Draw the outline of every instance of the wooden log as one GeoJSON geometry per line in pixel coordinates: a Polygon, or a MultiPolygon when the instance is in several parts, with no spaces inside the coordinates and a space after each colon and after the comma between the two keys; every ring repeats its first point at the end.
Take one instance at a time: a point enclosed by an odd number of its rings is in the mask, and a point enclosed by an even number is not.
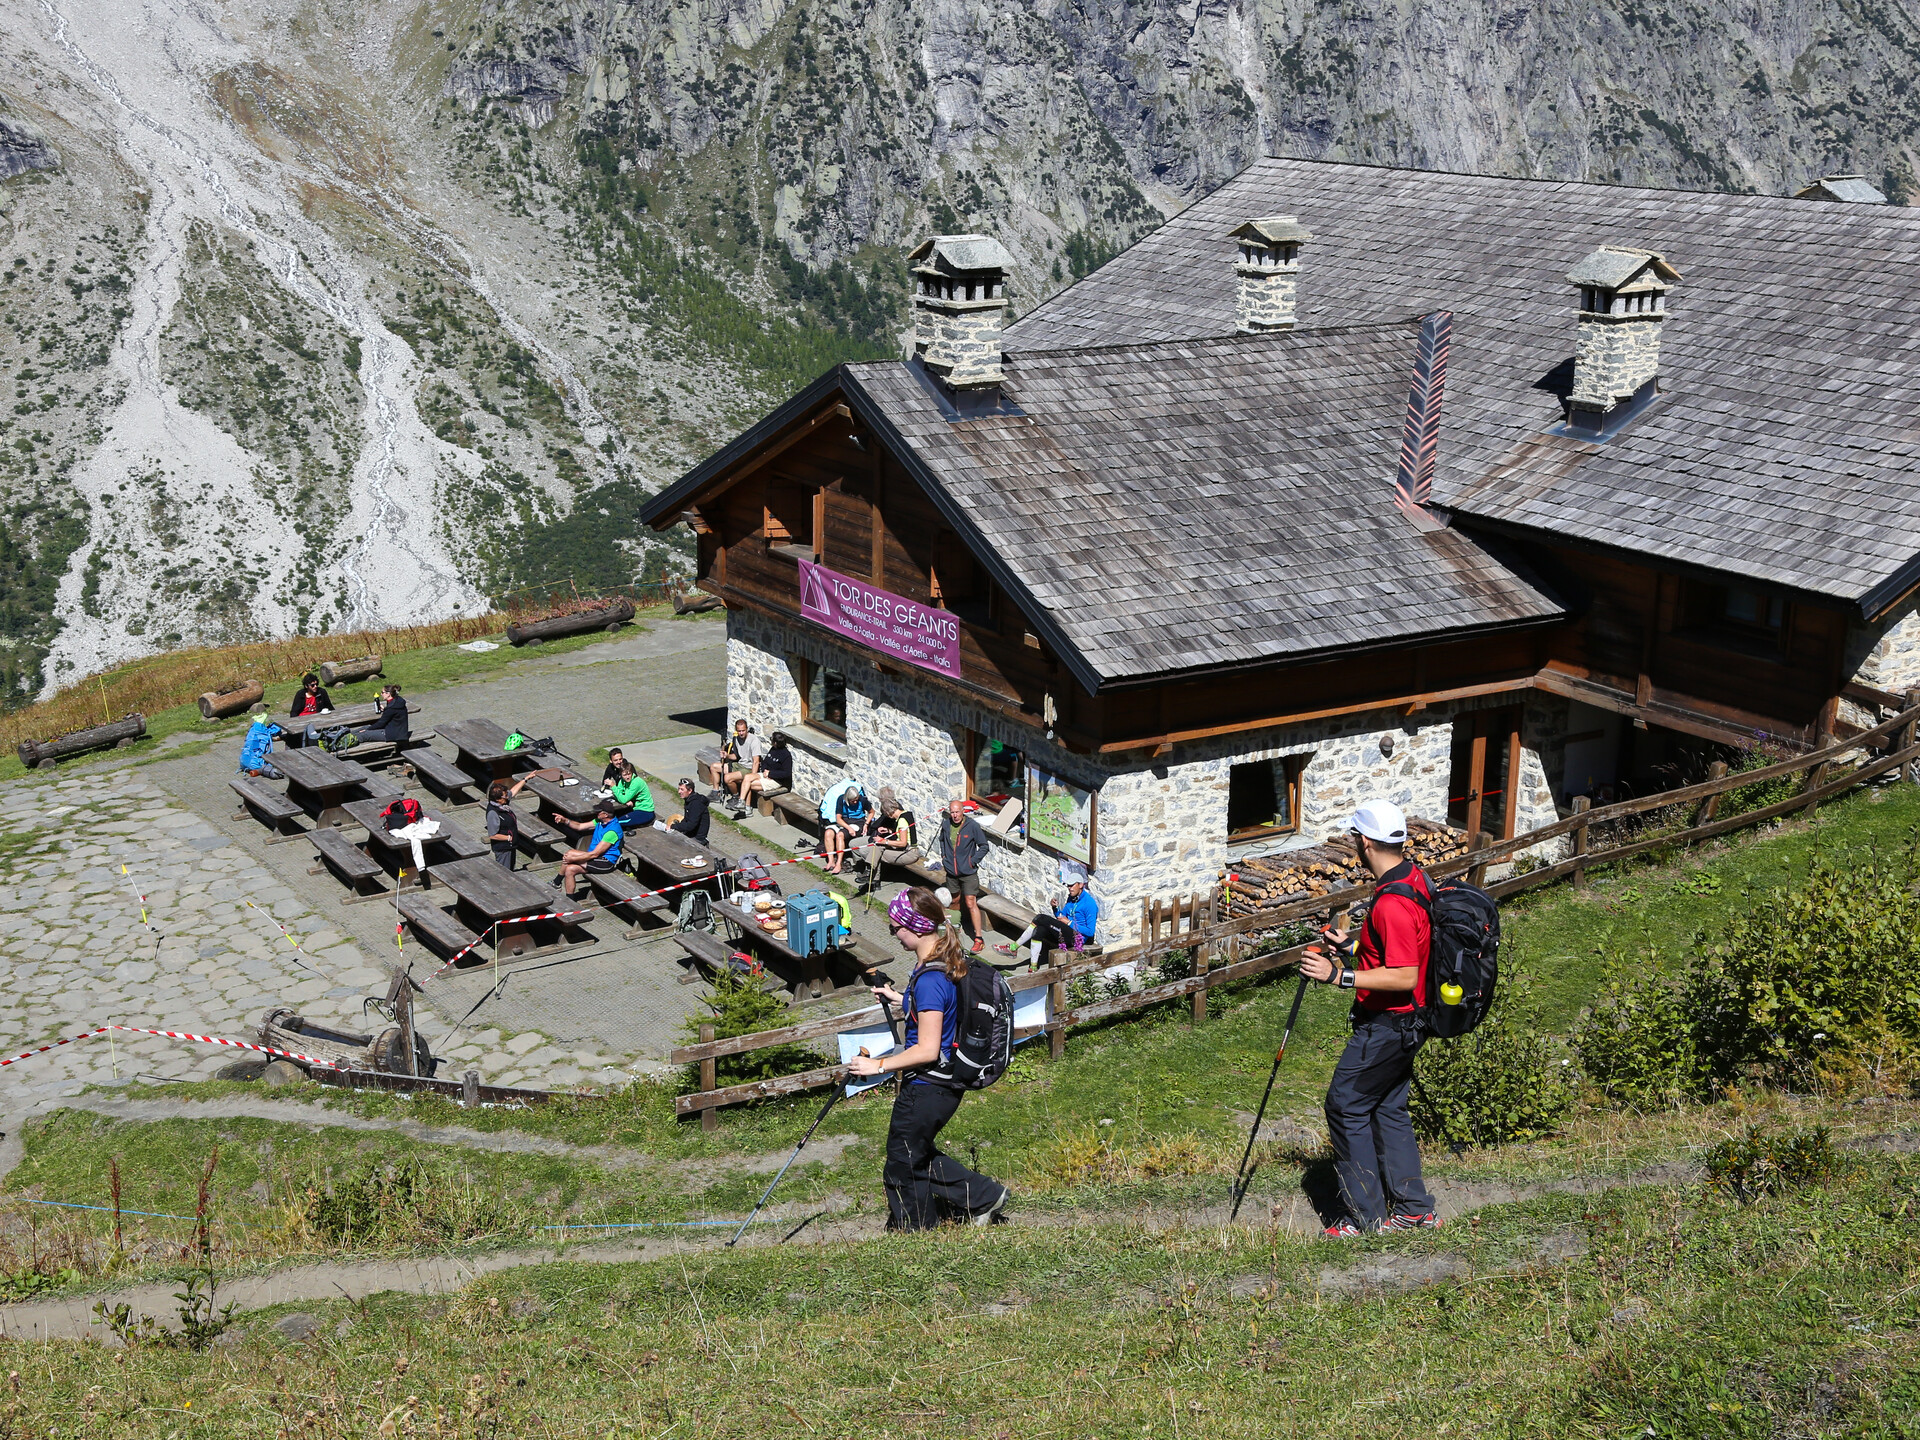
{"type": "Polygon", "coordinates": [[[221,718],[242,712],[263,699],[264,687],[257,679],[228,692],[205,692],[197,700],[203,719],[221,718]]]}
{"type": "MultiPolygon", "coordinates": [[[[1696,809],[1691,825],[1700,825],[1712,820],[1715,816],[1722,796],[1717,793],[1704,798],[1696,809]]],[[[1728,764],[1722,760],[1710,763],[1708,774],[1708,780],[1720,780],[1728,774],[1728,764]]]]}
{"type": "Polygon", "coordinates": [[[673,598],[673,608],[675,613],[680,615],[705,612],[723,608],[723,602],[715,595],[688,591],[675,594],[673,598]]]}
{"type": "MultiPolygon", "coordinates": [[[[710,1058],[699,1061],[699,1084],[702,1091],[710,1092],[717,1089],[716,1061],[710,1058]]],[[[701,1110],[701,1123],[703,1131],[711,1132],[717,1129],[717,1111],[711,1107],[701,1110]]],[[[699,1040],[704,1043],[711,1043],[715,1037],[715,1026],[711,1023],[702,1023],[699,1027],[699,1040]]]]}
{"type": "Polygon", "coordinates": [[[352,659],[322,662],[318,672],[322,685],[330,687],[336,684],[353,682],[383,675],[383,657],[376,654],[352,659]]]}
{"type": "Polygon", "coordinates": [[[506,627],[506,639],[515,647],[594,630],[614,630],[633,619],[635,611],[632,601],[624,597],[608,605],[591,610],[506,627]]]}
{"type": "Polygon", "coordinates": [[[17,747],[17,756],[27,768],[46,765],[66,756],[129,742],[144,735],[147,730],[143,714],[135,713],[109,723],[73,732],[45,741],[22,740],[17,747]]]}
{"type": "MultiPolygon", "coordinates": [[[[1573,831],[1571,841],[1572,853],[1576,860],[1586,855],[1589,843],[1589,827],[1583,824],[1573,831]]],[[[1583,889],[1586,884],[1585,863],[1575,863],[1572,869],[1573,886],[1583,889]]],[[[1575,798],[1571,805],[1576,816],[1585,814],[1591,807],[1591,798],[1583,795],[1575,798]]]]}

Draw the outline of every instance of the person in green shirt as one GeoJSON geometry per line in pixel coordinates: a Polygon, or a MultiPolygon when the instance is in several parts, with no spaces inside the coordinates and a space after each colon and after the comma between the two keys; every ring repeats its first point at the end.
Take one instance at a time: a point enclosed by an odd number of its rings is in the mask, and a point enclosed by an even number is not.
{"type": "Polygon", "coordinates": [[[623,829],[650,828],[656,820],[652,793],[645,779],[637,773],[632,764],[623,757],[620,763],[620,774],[610,785],[612,797],[619,805],[631,808],[620,817],[623,829]]]}

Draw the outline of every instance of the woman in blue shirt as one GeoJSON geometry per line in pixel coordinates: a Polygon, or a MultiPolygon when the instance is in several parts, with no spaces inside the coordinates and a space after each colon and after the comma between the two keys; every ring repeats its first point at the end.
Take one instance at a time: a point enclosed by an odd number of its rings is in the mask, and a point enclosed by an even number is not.
{"type": "Polygon", "coordinates": [[[957,1041],[959,998],[956,982],[965,977],[971,960],[946,920],[946,910],[931,890],[915,888],[902,891],[889,906],[888,917],[896,941],[916,959],[904,996],[887,985],[873,987],[876,997],[901,1005],[906,1020],[904,1049],[876,1057],[859,1056],[849,1063],[850,1074],[864,1077],[898,1071],[902,1076],[889,1127],[883,1181],[890,1214],[888,1230],[925,1230],[945,1220],[990,1224],[1010,1199],[1005,1186],[964,1166],[937,1148],[937,1136],[957,1109],[964,1091],[918,1073],[951,1053],[957,1041]]]}
{"type": "Polygon", "coordinates": [[[1084,866],[1071,861],[1061,864],[1061,874],[1068,886],[1066,897],[1051,916],[1036,915],[1031,923],[1012,945],[1001,944],[995,947],[1001,954],[1013,956],[1027,950],[1030,968],[1042,968],[1055,948],[1082,949],[1094,943],[1098,920],[1098,902],[1086,888],[1087,872],[1084,866]]]}

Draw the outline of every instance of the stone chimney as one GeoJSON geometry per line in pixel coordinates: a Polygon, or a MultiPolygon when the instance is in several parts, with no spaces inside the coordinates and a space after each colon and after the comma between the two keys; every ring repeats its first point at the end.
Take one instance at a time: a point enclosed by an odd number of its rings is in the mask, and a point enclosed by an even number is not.
{"type": "Polygon", "coordinates": [[[1888,203],[1887,197],[1876,187],[1859,174],[1834,174],[1826,176],[1796,192],[1793,198],[1830,202],[1883,205],[1888,203]]]}
{"type": "Polygon", "coordinates": [[[1295,323],[1300,245],[1313,237],[1293,216],[1274,216],[1247,221],[1231,232],[1229,238],[1238,241],[1240,253],[1233,267],[1238,278],[1236,325],[1240,334],[1292,329],[1295,323]]]}
{"type": "Polygon", "coordinates": [[[1014,262],[999,242],[985,235],[935,236],[921,243],[908,257],[912,277],[915,351],[927,369],[957,391],[997,386],[1002,379],[1001,331],[1008,298],[1007,275],[1014,262]]]}
{"type": "Polygon", "coordinates": [[[1680,274],[1655,251],[1605,245],[1578,263],[1566,278],[1579,289],[1580,303],[1574,377],[1570,401],[1571,410],[1604,414],[1651,383],[1658,373],[1661,327],[1666,317],[1666,295],[1680,274]]]}

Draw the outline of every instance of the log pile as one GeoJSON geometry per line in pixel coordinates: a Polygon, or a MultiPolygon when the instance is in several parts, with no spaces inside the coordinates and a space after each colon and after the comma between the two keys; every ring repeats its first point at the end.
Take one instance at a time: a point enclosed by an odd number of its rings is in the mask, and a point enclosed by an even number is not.
{"type": "MultiPolygon", "coordinates": [[[[1260,910],[1308,900],[1361,883],[1362,871],[1351,844],[1341,843],[1319,845],[1236,862],[1229,870],[1235,878],[1226,884],[1232,899],[1226,918],[1248,915],[1260,910]]],[[[1423,868],[1466,853],[1466,834],[1416,817],[1409,817],[1408,856],[1423,868]]]]}

